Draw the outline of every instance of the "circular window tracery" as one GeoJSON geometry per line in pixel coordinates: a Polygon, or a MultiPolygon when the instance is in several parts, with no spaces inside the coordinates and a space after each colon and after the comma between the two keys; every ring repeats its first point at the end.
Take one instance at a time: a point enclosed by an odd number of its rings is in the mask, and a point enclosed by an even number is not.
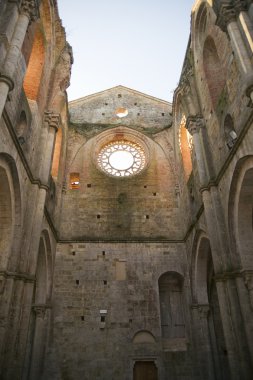
{"type": "Polygon", "coordinates": [[[118,177],[122,177],[131,176],[139,173],[145,167],[146,161],[145,153],[143,148],[139,144],[125,140],[119,140],[106,144],[100,151],[97,158],[97,162],[100,168],[106,173],[112,176],[118,177]]]}

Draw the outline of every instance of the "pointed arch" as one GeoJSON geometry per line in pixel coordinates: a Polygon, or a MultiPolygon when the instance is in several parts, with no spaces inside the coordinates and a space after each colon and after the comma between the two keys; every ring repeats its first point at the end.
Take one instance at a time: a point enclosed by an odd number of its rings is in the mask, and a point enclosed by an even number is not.
{"type": "Polygon", "coordinates": [[[21,199],[19,178],[15,162],[13,158],[10,155],[1,153],[0,156],[0,269],[14,269],[15,264],[17,266],[19,243],[20,243],[21,225],[21,199]]]}
{"type": "Polygon", "coordinates": [[[228,207],[228,216],[230,237],[232,245],[234,264],[236,268],[253,269],[253,252],[252,254],[253,246],[253,155],[249,156],[245,156],[239,160],[235,168],[231,183],[228,207]]]}

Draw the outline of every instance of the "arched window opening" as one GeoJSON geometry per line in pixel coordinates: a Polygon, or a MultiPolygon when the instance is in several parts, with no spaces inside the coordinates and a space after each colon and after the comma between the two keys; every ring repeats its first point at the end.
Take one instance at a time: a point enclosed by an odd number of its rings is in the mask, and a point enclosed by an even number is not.
{"type": "Polygon", "coordinates": [[[225,72],[223,68],[214,42],[212,38],[208,37],[205,42],[204,46],[203,55],[203,62],[206,79],[211,99],[213,106],[216,107],[220,96],[224,88],[225,84],[225,72]]]}
{"type": "Polygon", "coordinates": [[[22,111],[20,115],[19,121],[16,128],[16,133],[20,144],[22,145],[26,142],[26,138],[28,127],[27,119],[25,111],[22,111]]]}
{"type": "Polygon", "coordinates": [[[13,205],[12,204],[12,200],[11,195],[12,193],[10,185],[8,176],[4,167],[0,167],[0,268],[6,268],[8,260],[10,249],[12,237],[12,227],[13,223],[12,210],[13,205]]]}
{"type": "Polygon", "coordinates": [[[52,170],[51,173],[54,178],[57,178],[58,176],[60,159],[61,155],[62,139],[62,128],[59,128],[57,133],[56,136],[54,151],[53,158],[52,166],[52,170]]]}
{"type": "Polygon", "coordinates": [[[186,118],[184,115],[181,120],[179,132],[179,144],[182,156],[184,171],[186,181],[188,180],[192,171],[191,148],[192,150],[192,137],[188,131],[185,127],[186,123],[186,118]]]}
{"type": "Polygon", "coordinates": [[[175,272],[168,272],[159,277],[159,289],[160,309],[161,321],[162,337],[166,339],[181,338],[185,338],[185,326],[183,306],[182,296],[183,280],[182,276],[175,272]]]}
{"type": "Polygon", "coordinates": [[[44,37],[39,25],[38,24],[35,33],[33,45],[32,50],[27,69],[23,84],[25,93],[28,99],[33,100],[37,100],[40,86],[45,56],[45,42],[44,37]]]}
{"type": "Polygon", "coordinates": [[[237,134],[234,128],[234,123],[232,118],[230,114],[227,114],[224,121],[224,132],[226,144],[228,148],[228,149],[232,149],[237,139],[237,134]]]}

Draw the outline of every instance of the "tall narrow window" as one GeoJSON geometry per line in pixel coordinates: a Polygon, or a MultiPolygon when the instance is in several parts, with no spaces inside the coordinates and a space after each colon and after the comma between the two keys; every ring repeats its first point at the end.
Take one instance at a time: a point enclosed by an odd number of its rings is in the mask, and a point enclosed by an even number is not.
{"type": "Polygon", "coordinates": [[[57,178],[58,176],[60,159],[62,142],[62,128],[59,128],[57,134],[56,133],[56,138],[54,150],[52,166],[52,170],[51,173],[54,178],[57,178]]]}
{"type": "Polygon", "coordinates": [[[186,118],[184,115],[181,120],[179,132],[179,143],[182,156],[185,178],[187,182],[188,179],[192,171],[191,148],[192,150],[192,137],[189,133],[187,129],[185,128],[186,122],[186,118]]]}
{"type": "Polygon", "coordinates": [[[161,321],[162,337],[166,339],[181,338],[185,337],[185,326],[183,309],[182,298],[182,294],[183,278],[178,273],[174,272],[167,272],[160,277],[159,282],[159,286],[160,308],[161,321]]]}
{"type": "Polygon", "coordinates": [[[73,173],[70,173],[70,188],[73,189],[78,189],[80,186],[80,177],[79,173],[75,173],[77,172],[73,173]]]}

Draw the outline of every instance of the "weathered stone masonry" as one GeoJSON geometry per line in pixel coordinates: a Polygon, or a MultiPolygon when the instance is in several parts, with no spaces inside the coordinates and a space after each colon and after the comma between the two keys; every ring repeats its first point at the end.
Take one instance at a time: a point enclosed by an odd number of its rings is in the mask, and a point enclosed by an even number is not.
{"type": "Polygon", "coordinates": [[[248,380],[252,379],[253,349],[253,251],[253,115],[252,111],[253,85],[252,46],[253,5],[251,0],[197,0],[192,8],[190,37],[181,74],[172,104],[123,86],[119,86],[67,103],[66,89],[69,85],[73,56],[58,14],[57,1],[41,0],[0,1],[0,327],[0,379],[59,380],[190,380],[248,380]],[[131,162],[121,164],[113,159],[121,149],[131,162]]]}

